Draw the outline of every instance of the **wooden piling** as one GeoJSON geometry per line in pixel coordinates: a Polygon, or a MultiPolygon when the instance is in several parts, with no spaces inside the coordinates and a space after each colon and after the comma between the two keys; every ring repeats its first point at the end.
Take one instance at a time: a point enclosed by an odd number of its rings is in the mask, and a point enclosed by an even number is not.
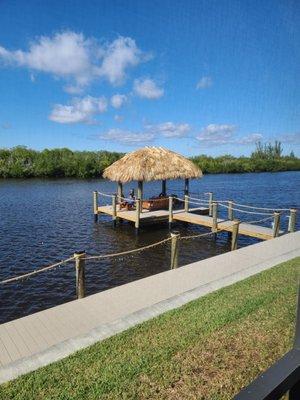
{"type": "Polygon", "coordinates": [[[138,181],[138,186],[137,197],[139,201],[140,199],[139,204],[139,211],[141,214],[142,210],[142,206],[143,192],[143,181],[138,181]]]}
{"type": "Polygon", "coordinates": [[[166,180],[162,180],[162,190],[161,191],[164,196],[166,195],[166,180]]]}
{"type": "Polygon", "coordinates": [[[171,259],[170,268],[173,269],[178,268],[178,263],[179,247],[179,243],[180,233],[176,231],[172,232],[171,233],[171,259]]]}
{"type": "Polygon", "coordinates": [[[232,228],[231,243],[231,251],[235,250],[237,249],[238,235],[239,228],[240,222],[240,220],[236,219],[234,220],[234,224],[232,228]]]}
{"type": "Polygon", "coordinates": [[[80,299],[85,297],[85,258],[86,254],[85,251],[81,251],[83,252],[78,252],[74,253],[75,260],[76,280],[76,291],[77,299],[80,299]]]}
{"type": "Polygon", "coordinates": [[[136,205],[136,213],[135,228],[138,229],[139,229],[140,225],[140,201],[141,201],[140,199],[136,199],[135,203],[136,205]]]}
{"type": "Polygon", "coordinates": [[[228,218],[229,220],[233,220],[234,219],[233,212],[233,201],[228,201],[228,218]]]}
{"type": "Polygon", "coordinates": [[[173,197],[171,196],[169,196],[169,223],[170,227],[173,221],[173,197]]]}
{"type": "Polygon", "coordinates": [[[213,193],[211,192],[208,193],[209,197],[209,216],[212,216],[212,209],[213,197],[213,193]]]}
{"type": "Polygon", "coordinates": [[[116,224],[117,216],[117,207],[116,209],[117,203],[117,197],[118,196],[114,195],[112,197],[112,219],[114,224],[116,224]]]}
{"type": "Polygon", "coordinates": [[[122,202],[123,192],[123,186],[121,182],[118,182],[117,193],[117,199],[118,203],[121,203],[122,202]]]}
{"type": "Polygon", "coordinates": [[[185,212],[188,212],[189,210],[189,197],[188,195],[184,195],[184,208],[185,212]]]}
{"type": "Polygon", "coordinates": [[[217,202],[213,202],[212,205],[212,216],[213,220],[212,227],[212,232],[217,233],[218,226],[217,217],[217,202]]]}
{"type": "Polygon", "coordinates": [[[98,220],[98,193],[99,192],[95,191],[93,193],[93,205],[94,221],[97,222],[98,220]]]}
{"type": "Polygon", "coordinates": [[[189,180],[187,177],[185,180],[185,185],[184,194],[187,195],[189,194],[189,180]]]}
{"type": "Polygon", "coordinates": [[[280,213],[278,212],[274,212],[274,216],[273,231],[273,236],[274,238],[279,236],[280,222],[280,213]]]}
{"type": "Polygon", "coordinates": [[[288,232],[295,232],[296,228],[296,220],[297,210],[295,209],[290,209],[289,223],[288,226],[288,232]]]}

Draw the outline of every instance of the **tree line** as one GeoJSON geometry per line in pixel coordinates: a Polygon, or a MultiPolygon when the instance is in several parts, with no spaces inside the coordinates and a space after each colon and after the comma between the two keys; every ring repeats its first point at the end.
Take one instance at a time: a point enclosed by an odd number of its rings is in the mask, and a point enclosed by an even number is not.
{"type": "MultiPolygon", "coordinates": [[[[105,168],[123,156],[123,153],[104,151],[72,151],[66,148],[58,149],[46,149],[42,151],[33,150],[22,146],[18,146],[10,149],[0,149],[0,178],[13,178],[52,177],[89,178],[100,177],[105,168]]],[[[190,158],[194,163],[199,166],[204,173],[229,173],[262,172],[267,171],[271,172],[280,171],[300,170],[300,160],[292,151],[290,155],[283,155],[282,147],[280,142],[264,144],[257,142],[255,151],[248,157],[235,157],[230,155],[226,155],[217,157],[212,157],[205,155],[201,155],[190,158]]]]}

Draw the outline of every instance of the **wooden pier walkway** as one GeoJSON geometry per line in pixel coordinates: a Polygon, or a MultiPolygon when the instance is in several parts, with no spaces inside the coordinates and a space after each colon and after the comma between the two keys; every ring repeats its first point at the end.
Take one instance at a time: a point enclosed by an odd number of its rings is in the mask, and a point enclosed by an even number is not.
{"type": "MultiPolygon", "coordinates": [[[[164,209],[151,211],[144,209],[139,215],[139,219],[142,224],[159,222],[168,221],[169,217],[169,211],[164,209]]],[[[125,220],[135,223],[137,219],[137,215],[136,210],[130,210],[128,211],[124,209],[120,210],[118,205],[116,208],[116,217],[125,220]]],[[[109,205],[103,206],[98,206],[98,215],[102,213],[107,215],[114,216],[113,206],[109,205]]],[[[189,209],[189,214],[208,214],[209,210],[207,207],[197,207],[189,209]]],[[[183,210],[174,210],[173,212],[175,216],[179,213],[183,212],[183,210]]]]}
{"type": "MultiPolygon", "coordinates": [[[[265,240],[272,239],[274,236],[272,228],[265,227],[244,222],[239,223],[239,235],[244,235],[249,237],[253,237],[265,240]]],[[[173,215],[174,220],[186,222],[210,228],[214,227],[213,226],[213,218],[205,215],[197,215],[190,212],[181,212],[173,215]]],[[[217,225],[218,229],[223,230],[229,232],[233,232],[233,221],[217,218],[217,225]]],[[[279,231],[279,235],[283,233],[282,231],[279,231]]]]}
{"type": "MultiPolygon", "coordinates": [[[[188,212],[181,209],[177,210],[173,210],[173,221],[177,221],[189,223],[209,228],[213,228],[213,218],[207,215],[209,213],[209,209],[205,207],[199,207],[195,208],[190,208],[188,212]]],[[[274,233],[272,228],[241,222],[239,225],[239,234],[264,240],[268,240],[274,238],[274,233]]],[[[156,210],[154,211],[144,210],[139,215],[139,220],[142,225],[149,223],[161,222],[169,220],[169,210],[156,210]]],[[[135,210],[126,211],[125,209],[119,210],[118,205],[116,208],[116,217],[125,220],[136,223],[137,219],[137,214],[135,210]]],[[[233,221],[217,218],[217,228],[228,232],[233,232],[233,221]]],[[[114,215],[113,206],[109,205],[98,207],[98,214],[104,214],[112,216],[114,215]]],[[[279,235],[284,232],[279,231],[279,235]]]]}

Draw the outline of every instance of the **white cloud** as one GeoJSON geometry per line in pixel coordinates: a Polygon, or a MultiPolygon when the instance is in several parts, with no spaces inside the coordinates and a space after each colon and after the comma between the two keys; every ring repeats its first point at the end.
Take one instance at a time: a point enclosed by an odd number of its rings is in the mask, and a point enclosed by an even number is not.
{"type": "Polygon", "coordinates": [[[128,37],[121,37],[106,45],[104,52],[103,61],[100,70],[100,75],[105,77],[111,84],[115,85],[119,85],[124,81],[125,77],[126,69],[137,65],[143,61],[149,59],[136,45],[135,41],[128,37]]]}
{"type": "Polygon", "coordinates": [[[49,119],[55,122],[64,124],[85,123],[95,123],[92,117],[97,114],[104,113],[107,109],[107,100],[103,97],[96,98],[91,96],[87,96],[81,99],[77,98],[73,99],[70,105],[55,104],[53,109],[50,115],[49,114],[49,119]]]}
{"type": "Polygon", "coordinates": [[[210,124],[201,130],[200,134],[196,138],[201,142],[208,145],[225,145],[229,144],[244,145],[255,143],[263,138],[263,135],[259,133],[255,133],[244,136],[238,137],[234,136],[236,135],[237,126],[233,125],[223,124],[210,124]]]}
{"type": "Polygon", "coordinates": [[[204,142],[208,142],[214,144],[226,144],[231,139],[233,135],[236,130],[236,126],[234,125],[222,124],[211,124],[202,129],[202,130],[197,138],[199,141],[204,142]]]}
{"type": "Polygon", "coordinates": [[[160,88],[156,83],[154,80],[147,78],[145,79],[135,79],[134,84],[134,92],[140,97],[150,99],[157,99],[163,96],[164,94],[164,89],[160,88]]]}
{"type": "Polygon", "coordinates": [[[126,145],[133,145],[143,143],[148,143],[154,140],[155,135],[153,133],[149,133],[145,132],[139,133],[125,130],[117,129],[111,129],[106,132],[97,136],[98,139],[113,141],[118,141],[116,142],[122,143],[126,145]]]}
{"type": "Polygon", "coordinates": [[[127,100],[127,96],[125,95],[120,94],[116,94],[111,97],[111,104],[114,108],[118,109],[122,107],[127,100]]]}
{"type": "Polygon", "coordinates": [[[149,55],[141,51],[137,46],[134,40],[128,37],[120,37],[109,43],[100,44],[93,38],[86,38],[83,34],[70,31],[57,33],[51,37],[41,36],[29,45],[29,49],[26,51],[21,50],[11,51],[0,46],[0,61],[6,65],[25,67],[32,71],[48,73],[55,77],[62,78],[68,82],[64,89],[71,94],[79,93],[95,79],[103,78],[107,80],[114,85],[120,84],[125,80],[127,70],[131,67],[137,66],[140,63],[149,59],[149,55]]]}
{"type": "Polygon", "coordinates": [[[235,139],[233,143],[245,145],[248,144],[252,144],[257,142],[263,139],[263,135],[259,133],[255,133],[239,138],[235,139]]]}
{"type": "Polygon", "coordinates": [[[196,86],[196,89],[204,89],[212,86],[213,82],[211,77],[207,76],[203,76],[199,81],[196,86]]]}
{"type": "Polygon", "coordinates": [[[158,134],[159,134],[167,138],[173,138],[177,137],[178,138],[186,136],[187,134],[191,129],[190,125],[185,123],[180,124],[176,124],[172,122],[167,122],[156,125],[148,125],[146,128],[152,132],[158,134]]]}

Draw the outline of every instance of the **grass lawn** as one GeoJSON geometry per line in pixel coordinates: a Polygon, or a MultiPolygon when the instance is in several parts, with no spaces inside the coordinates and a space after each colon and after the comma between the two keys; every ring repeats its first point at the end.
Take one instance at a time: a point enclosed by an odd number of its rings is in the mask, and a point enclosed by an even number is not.
{"type": "Polygon", "coordinates": [[[26,375],[0,387],[0,399],[30,400],[37,399],[165,399],[229,399],[245,385],[287,351],[292,344],[294,331],[297,294],[297,283],[300,261],[299,257],[241,282],[208,295],[173,311],[168,312],[163,315],[74,354],[65,359],[26,375]]]}

